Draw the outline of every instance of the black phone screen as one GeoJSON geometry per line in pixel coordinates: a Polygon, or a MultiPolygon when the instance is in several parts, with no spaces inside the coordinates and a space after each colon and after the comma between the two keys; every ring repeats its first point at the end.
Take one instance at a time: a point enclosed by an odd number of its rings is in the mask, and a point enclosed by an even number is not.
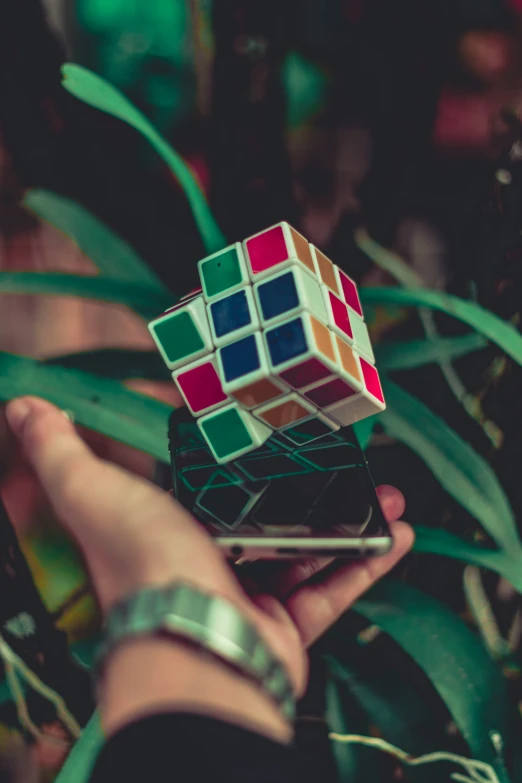
{"type": "Polygon", "coordinates": [[[334,433],[297,445],[276,432],[259,448],[229,463],[218,465],[206,444],[195,419],[186,408],[173,411],[168,425],[174,495],[215,536],[270,537],[365,538],[389,536],[390,532],[381,510],[367,463],[352,427],[344,427],[334,433]]]}

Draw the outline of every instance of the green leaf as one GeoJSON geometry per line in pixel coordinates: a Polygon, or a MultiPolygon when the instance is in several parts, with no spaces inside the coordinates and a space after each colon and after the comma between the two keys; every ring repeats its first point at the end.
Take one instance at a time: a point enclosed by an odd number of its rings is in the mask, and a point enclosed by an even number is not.
{"type": "Polygon", "coordinates": [[[422,458],[446,491],[450,494],[480,522],[500,547],[513,554],[518,559],[522,557],[522,551],[512,510],[494,472],[488,463],[425,405],[388,379],[382,379],[388,407],[378,418],[388,435],[406,444],[422,458]]]}
{"type": "Polygon", "coordinates": [[[472,542],[467,541],[454,535],[443,529],[432,528],[416,525],[414,529],[416,537],[413,551],[431,553],[449,557],[471,564],[490,569],[501,575],[522,593],[522,562],[520,558],[513,557],[510,552],[489,549],[472,542]]]}
{"type": "Polygon", "coordinates": [[[88,783],[93,767],[105,741],[98,713],[95,712],[83,730],[80,737],[73,746],[67,758],[54,783],[88,783]]]}
{"type": "Polygon", "coordinates": [[[375,346],[376,363],[379,368],[390,371],[412,369],[442,360],[451,361],[487,347],[488,343],[481,335],[471,333],[467,335],[450,338],[442,338],[435,340],[417,340],[385,343],[375,346]]]}
{"type": "Polygon", "coordinates": [[[37,294],[71,296],[103,301],[114,304],[125,305],[149,320],[162,313],[177,301],[174,295],[163,294],[156,290],[142,286],[94,276],[68,274],[49,272],[45,273],[27,272],[0,272],[0,293],[13,294],[37,294]]]}
{"type": "Polygon", "coordinates": [[[65,197],[46,190],[31,189],[26,192],[23,202],[24,206],[40,218],[52,225],[74,241],[77,246],[98,268],[104,277],[153,289],[168,298],[173,298],[168,289],[133,249],[130,245],[106,226],[83,206],[65,197]]]}
{"type": "Polygon", "coordinates": [[[371,440],[374,429],[378,421],[378,416],[371,416],[358,422],[353,425],[354,430],[362,450],[366,450],[371,440]]]}
{"type": "Polygon", "coordinates": [[[377,288],[369,287],[360,289],[361,299],[364,305],[377,305],[392,304],[415,307],[425,307],[438,310],[456,318],[472,327],[475,331],[497,345],[518,363],[522,365],[522,337],[515,327],[475,303],[466,301],[455,296],[424,289],[410,289],[393,287],[377,288]]]}
{"type": "Polygon", "coordinates": [[[131,391],[118,382],[76,370],[65,369],[57,366],[48,366],[38,361],[0,351],[0,400],[6,401],[22,395],[39,396],[74,414],[77,423],[149,454],[159,460],[169,463],[168,444],[168,418],[172,410],[170,406],[151,397],[131,391]]]}
{"type": "Polygon", "coordinates": [[[423,280],[412,267],[409,266],[400,256],[374,241],[369,235],[365,229],[359,228],[354,233],[354,238],[358,247],[382,269],[407,288],[423,288],[423,280]]]}
{"type": "Polygon", "coordinates": [[[354,609],[391,636],[425,673],[446,705],[469,747],[473,757],[492,765],[503,783],[510,783],[502,760],[498,754],[492,741],[492,735],[499,733],[505,747],[509,747],[512,739],[514,720],[507,689],[507,683],[479,640],[456,615],[436,600],[408,585],[392,580],[386,580],[374,586],[365,597],[355,605],[354,609]]]}
{"type": "Polygon", "coordinates": [[[191,208],[205,247],[209,254],[217,251],[225,247],[226,241],[213,216],[202,192],[190,169],[180,155],[175,152],[144,115],[116,88],[99,76],[85,68],[68,62],[62,66],[62,83],[65,89],[80,100],[123,121],[132,126],[146,138],[166,163],[184,191],[191,208]]]}
{"type": "MultiPolygon", "coordinates": [[[[381,735],[389,742],[414,756],[420,756],[435,750],[448,749],[448,739],[440,720],[440,716],[435,716],[432,710],[427,710],[424,695],[419,694],[417,683],[406,679],[404,673],[389,660],[383,667],[381,644],[377,651],[372,644],[355,652],[343,644],[344,639],[338,632],[335,636],[335,656],[328,652],[324,656],[332,681],[331,688],[336,690],[336,698],[327,699],[327,713],[330,730],[340,734],[354,733],[368,735],[377,727],[381,735]],[[366,715],[368,725],[364,732],[348,728],[346,708],[354,699],[366,715]]],[[[408,778],[423,783],[438,783],[441,779],[441,764],[408,770],[408,778]]],[[[332,740],[341,771],[342,749],[358,747],[332,740]]],[[[366,748],[366,761],[390,758],[366,748]]],[[[371,781],[383,779],[384,771],[381,767],[380,778],[378,769],[371,781]]],[[[341,780],[349,782],[351,777],[343,774],[341,780]]]]}
{"type": "Polygon", "coordinates": [[[136,378],[161,381],[171,381],[172,377],[158,352],[154,351],[114,349],[103,349],[95,351],[89,351],[59,356],[44,360],[45,365],[56,365],[70,369],[76,369],[121,381],[136,378]]]}

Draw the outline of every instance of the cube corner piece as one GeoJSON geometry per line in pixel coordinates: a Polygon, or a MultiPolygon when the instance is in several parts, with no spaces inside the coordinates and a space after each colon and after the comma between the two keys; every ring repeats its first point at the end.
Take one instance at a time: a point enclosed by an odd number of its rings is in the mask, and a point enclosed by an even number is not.
{"type": "Polygon", "coordinates": [[[250,413],[244,410],[235,402],[222,408],[198,418],[197,423],[216,461],[220,464],[224,464],[260,447],[272,433],[271,428],[259,421],[250,413]]]}
{"type": "Polygon", "coordinates": [[[167,367],[171,370],[192,362],[201,357],[211,353],[214,349],[203,296],[200,294],[186,300],[182,300],[176,305],[148,324],[149,331],[167,367]]]}
{"type": "Polygon", "coordinates": [[[364,382],[363,389],[358,393],[345,401],[341,401],[324,408],[323,412],[343,426],[348,426],[385,410],[386,404],[379,376],[375,366],[360,356],[360,363],[364,382]]]}
{"type": "Polygon", "coordinates": [[[308,241],[295,229],[286,222],[280,222],[249,237],[243,241],[243,247],[248,270],[252,281],[259,279],[270,274],[277,269],[282,269],[293,264],[306,268],[310,273],[315,274],[316,270],[308,241]]]}

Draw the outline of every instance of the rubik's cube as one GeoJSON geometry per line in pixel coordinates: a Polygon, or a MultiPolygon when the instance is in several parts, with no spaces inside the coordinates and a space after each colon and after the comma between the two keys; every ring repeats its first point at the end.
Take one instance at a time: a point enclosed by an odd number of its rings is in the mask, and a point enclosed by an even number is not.
{"type": "Polygon", "coordinates": [[[299,446],[384,410],[385,402],[368,332],[355,282],[284,221],[202,260],[198,264],[202,288],[191,293],[148,325],[152,336],[217,463],[226,463],[260,447],[275,431],[299,446]]]}

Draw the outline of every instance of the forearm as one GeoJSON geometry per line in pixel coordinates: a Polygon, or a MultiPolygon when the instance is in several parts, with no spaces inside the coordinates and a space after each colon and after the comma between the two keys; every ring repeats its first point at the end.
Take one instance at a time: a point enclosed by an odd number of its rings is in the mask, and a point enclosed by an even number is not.
{"type": "Polygon", "coordinates": [[[220,662],[175,641],[156,638],[129,641],[117,648],[108,659],[102,684],[100,706],[102,724],[107,735],[113,734],[123,726],[142,717],[156,713],[178,711],[204,714],[232,723],[262,734],[281,743],[290,743],[292,736],[292,730],[268,695],[241,675],[236,674],[220,662]]]}

